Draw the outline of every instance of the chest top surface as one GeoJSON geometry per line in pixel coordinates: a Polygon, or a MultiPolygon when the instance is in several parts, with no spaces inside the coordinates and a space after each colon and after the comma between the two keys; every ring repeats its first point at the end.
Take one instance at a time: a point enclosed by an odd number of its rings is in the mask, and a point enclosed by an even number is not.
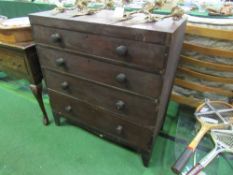
{"type": "MultiPolygon", "coordinates": [[[[71,10],[55,15],[52,14],[52,11],[41,12],[32,14],[30,14],[30,20],[32,24],[36,24],[40,25],[51,26],[56,23],[53,21],[57,20],[67,22],[71,22],[74,24],[80,24],[84,23],[93,25],[97,25],[115,27],[139,30],[152,31],[162,32],[167,33],[173,33],[183,24],[185,20],[184,18],[177,21],[175,21],[171,18],[164,19],[157,22],[149,23],[148,24],[145,20],[145,16],[142,14],[137,14],[136,17],[130,20],[124,21],[118,19],[114,17],[114,11],[110,10],[104,10],[100,11],[93,15],[88,15],[75,17],[71,17],[78,11],[74,10],[71,10]],[[46,22],[47,19],[50,22],[46,22]]],[[[67,28],[70,26],[66,26],[67,28]]],[[[62,24],[58,25],[61,26],[62,24]]]]}

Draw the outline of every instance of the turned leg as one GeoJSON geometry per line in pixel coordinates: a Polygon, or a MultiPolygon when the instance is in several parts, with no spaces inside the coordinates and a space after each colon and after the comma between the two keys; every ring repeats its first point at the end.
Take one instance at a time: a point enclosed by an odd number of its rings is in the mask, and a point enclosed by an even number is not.
{"type": "Polygon", "coordinates": [[[147,167],[149,166],[149,164],[151,157],[151,153],[149,152],[143,152],[142,151],[141,156],[143,163],[144,166],[147,167]]]}
{"type": "Polygon", "coordinates": [[[60,126],[61,122],[60,124],[60,116],[54,112],[53,113],[54,121],[57,126],[60,126]]]}
{"type": "Polygon", "coordinates": [[[44,125],[48,125],[49,123],[49,121],[45,108],[42,97],[42,84],[37,84],[39,85],[30,85],[30,88],[33,94],[37,100],[38,103],[43,114],[43,123],[44,125]]]}

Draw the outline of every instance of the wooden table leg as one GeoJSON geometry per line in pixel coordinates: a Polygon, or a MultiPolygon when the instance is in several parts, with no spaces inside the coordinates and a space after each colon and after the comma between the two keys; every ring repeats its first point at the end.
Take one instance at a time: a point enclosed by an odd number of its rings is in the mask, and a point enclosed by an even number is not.
{"type": "Polygon", "coordinates": [[[151,155],[152,153],[148,151],[145,151],[141,153],[141,156],[143,163],[144,166],[147,167],[149,166],[150,158],[151,160],[151,155]]]}
{"type": "Polygon", "coordinates": [[[43,123],[44,125],[48,125],[49,123],[49,121],[45,108],[42,97],[42,83],[41,83],[37,85],[30,85],[30,88],[33,94],[37,100],[38,103],[43,114],[43,123]]]}
{"type": "Polygon", "coordinates": [[[60,115],[54,112],[53,113],[54,121],[57,126],[60,126],[61,125],[60,120],[60,115]]]}

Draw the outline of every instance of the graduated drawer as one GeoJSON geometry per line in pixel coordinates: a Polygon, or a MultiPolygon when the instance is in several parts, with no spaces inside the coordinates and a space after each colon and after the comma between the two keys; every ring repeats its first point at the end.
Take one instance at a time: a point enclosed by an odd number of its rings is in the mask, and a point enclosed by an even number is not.
{"type": "Polygon", "coordinates": [[[49,90],[50,99],[52,107],[54,112],[65,117],[69,119],[74,120],[86,128],[88,128],[93,131],[93,130],[103,137],[107,136],[119,142],[127,143],[132,146],[133,145],[146,150],[151,140],[152,135],[152,131],[150,129],[141,127],[131,123],[129,123],[119,118],[122,117],[112,113],[108,112],[90,105],[84,102],[74,98],[65,96],[55,92],[51,90],[49,90]]]}
{"type": "Polygon", "coordinates": [[[40,58],[40,62],[42,65],[42,67],[53,69],[80,76],[84,77],[91,80],[100,82],[108,85],[135,92],[146,96],[150,96],[155,98],[159,96],[161,91],[162,79],[160,75],[139,71],[134,69],[108,63],[94,59],[90,59],[90,58],[57,50],[58,49],[50,49],[39,46],[37,48],[40,58]]]}
{"type": "Polygon", "coordinates": [[[156,100],[149,99],[144,97],[129,93],[116,88],[112,88],[107,86],[95,83],[81,78],[68,76],[63,74],[47,70],[44,70],[44,73],[46,80],[48,88],[52,89],[57,91],[80,99],[81,100],[104,109],[121,115],[122,119],[136,123],[140,125],[151,126],[155,124],[157,110],[156,106],[157,104],[156,100]]]}
{"type": "Polygon", "coordinates": [[[95,56],[109,59],[117,61],[146,70],[151,71],[156,71],[164,69],[164,65],[166,61],[167,54],[166,52],[167,50],[165,46],[161,45],[134,41],[103,36],[90,34],[82,33],[71,31],[45,27],[34,25],[33,28],[34,34],[34,38],[36,42],[48,45],[55,46],[59,48],[69,49],[77,52],[81,52],[86,54],[95,56]]]}

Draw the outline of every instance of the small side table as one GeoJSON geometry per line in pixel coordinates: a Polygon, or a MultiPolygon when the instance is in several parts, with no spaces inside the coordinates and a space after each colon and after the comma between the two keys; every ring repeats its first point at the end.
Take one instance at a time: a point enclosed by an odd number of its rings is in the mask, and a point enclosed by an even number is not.
{"type": "Polygon", "coordinates": [[[4,43],[0,42],[0,70],[5,72],[11,76],[18,78],[22,78],[26,79],[31,83],[30,88],[38,103],[43,114],[43,121],[44,125],[48,125],[49,123],[48,117],[46,112],[42,98],[42,80],[43,76],[41,70],[37,55],[35,45],[33,42],[27,42],[12,44],[4,43]]]}

